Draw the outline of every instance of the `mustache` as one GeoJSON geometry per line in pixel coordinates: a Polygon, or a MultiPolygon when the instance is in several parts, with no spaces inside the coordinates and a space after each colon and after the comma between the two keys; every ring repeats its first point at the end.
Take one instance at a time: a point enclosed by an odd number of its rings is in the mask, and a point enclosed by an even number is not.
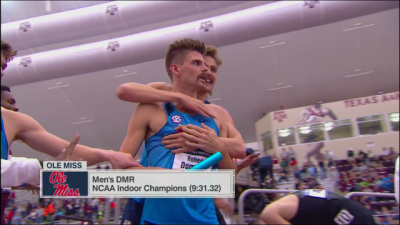
{"type": "Polygon", "coordinates": [[[202,77],[206,79],[207,77],[208,79],[208,73],[206,72],[202,72],[202,73],[198,75],[198,78],[202,77]]]}

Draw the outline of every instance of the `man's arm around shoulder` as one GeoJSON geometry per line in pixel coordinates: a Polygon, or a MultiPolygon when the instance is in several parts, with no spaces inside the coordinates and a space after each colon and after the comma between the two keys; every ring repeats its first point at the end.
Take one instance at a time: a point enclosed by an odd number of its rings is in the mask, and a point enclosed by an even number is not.
{"type": "Polygon", "coordinates": [[[119,86],[117,90],[117,95],[119,99],[124,101],[138,103],[146,103],[169,102],[175,102],[179,101],[179,94],[172,92],[172,88],[168,84],[159,82],[155,83],[151,83],[147,85],[131,82],[130,83],[126,83],[119,86]]]}
{"type": "Polygon", "coordinates": [[[227,137],[220,137],[220,140],[224,143],[227,150],[229,154],[232,158],[237,158],[241,159],[245,158],[246,155],[245,150],[246,149],[244,141],[241,134],[240,133],[234,126],[233,120],[228,111],[220,106],[211,103],[210,107],[216,111],[222,116],[225,118],[227,125],[227,137]]]}
{"type": "MultiPolygon", "coordinates": [[[[236,166],[226,148],[223,143],[221,144],[225,147],[219,152],[223,155],[223,160],[218,163],[218,168],[223,169],[231,169],[236,170],[236,166]]],[[[220,135],[219,141],[223,142],[220,139],[222,138],[226,138],[228,133],[227,123],[226,119],[224,119],[223,115],[219,114],[220,115],[217,114],[219,118],[221,124],[220,127],[220,135]]]]}

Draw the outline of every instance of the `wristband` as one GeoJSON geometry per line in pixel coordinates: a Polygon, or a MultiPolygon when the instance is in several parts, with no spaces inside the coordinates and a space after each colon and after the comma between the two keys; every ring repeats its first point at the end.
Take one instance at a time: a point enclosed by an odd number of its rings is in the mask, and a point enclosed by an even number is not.
{"type": "Polygon", "coordinates": [[[22,186],[23,187],[27,186],[28,184],[27,183],[23,183],[22,186]]]}

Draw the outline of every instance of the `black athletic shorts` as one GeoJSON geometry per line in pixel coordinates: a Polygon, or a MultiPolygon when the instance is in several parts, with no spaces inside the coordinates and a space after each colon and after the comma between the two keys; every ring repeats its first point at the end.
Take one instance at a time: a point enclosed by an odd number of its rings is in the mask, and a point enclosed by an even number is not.
{"type": "Polygon", "coordinates": [[[313,194],[309,191],[321,192],[321,190],[306,190],[293,193],[300,198],[297,214],[289,221],[294,225],[299,224],[333,224],[331,225],[340,224],[350,225],[361,224],[367,224],[369,225],[376,224],[371,211],[366,209],[363,205],[355,201],[336,194],[331,192],[327,192],[326,197],[317,194],[313,194]]]}

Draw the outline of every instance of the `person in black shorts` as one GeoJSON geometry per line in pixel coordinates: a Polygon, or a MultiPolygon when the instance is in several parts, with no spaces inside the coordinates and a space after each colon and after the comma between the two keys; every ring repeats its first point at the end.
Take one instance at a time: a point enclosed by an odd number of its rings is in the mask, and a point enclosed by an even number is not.
{"type": "Polygon", "coordinates": [[[365,208],[362,204],[334,193],[323,190],[302,190],[290,194],[277,200],[266,206],[260,216],[260,219],[266,224],[338,224],[352,225],[355,224],[377,224],[374,219],[371,211],[365,208]]]}

